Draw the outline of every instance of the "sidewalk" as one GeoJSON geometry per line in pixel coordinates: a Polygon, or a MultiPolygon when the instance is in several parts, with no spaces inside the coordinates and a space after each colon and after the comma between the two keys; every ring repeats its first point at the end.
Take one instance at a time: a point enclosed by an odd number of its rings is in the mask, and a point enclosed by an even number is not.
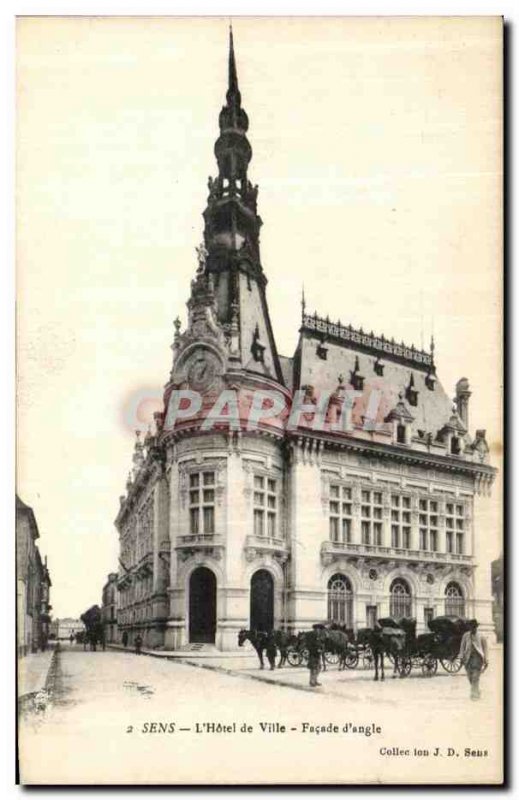
{"type": "MultiPolygon", "coordinates": [[[[142,649],[142,654],[176,661],[180,663],[229,675],[303,691],[315,693],[315,689],[309,686],[309,675],[307,666],[292,667],[287,664],[284,668],[270,671],[266,657],[264,670],[260,670],[257,656],[253,649],[244,648],[236,651],[218,651],[215,647],[199,651],[186,649],[174,651],[142,649]]],[[[368,668],[363,668],[340,670],[335,666],[329,666],[327,670],[321,673],[325,693],[343,697],[348,690],[363,691],[373,683],[373,671],[368,668]]],[[[385,672],[388,685],[394,684],[396,697],[406,691],[410,681],[416,687],[431,681],[434,686],[442,686],[444,690],[449,685],[465,682],[465,670],[451,676],[439,666],[437,674],[431,679],[424,677],[420,669],[415,668],[411,676],[405,681],[393,681],[392,668],[386,658],[385,672]]],[[[491,661],[501,661],[502,644],[490,648],[492,654],[491,661]]],[[[134,653],[133,648],[110,644],[109,648],[134,653]]],[[[395,703],[391,698],[389,702],[395,703]]]]}
{"type": "MultiPolygon", "coordinates": [[[[242,648],[230,651],[220,651],[215,647],[204,646],[204,649],[197,649],[163,650],[142,648],[142,654],[158,658],[173,659],[177,659],[182,661],[210,663],[216,665],[222,664],[227,666],[229,661],[233,661],[233,667],[244,668],[258,664],[258,658],[255,651],[250,647],[246,645],[242,648]]],[[[108,643],[107,648],[133,654],[135,651],[133,646],[124,647],[123,645],[112,643],[108,643]]]]}
{"type": "Polygon", "coordinates": [[[48,697],[48,684],[55,653],[54,647],[41,652],[28,654],[18,660],[18,700],[20,707],[26,708],[29,705],[33,704],[37,705],[40,700],[42,705],[46,704],[48,697]]]}

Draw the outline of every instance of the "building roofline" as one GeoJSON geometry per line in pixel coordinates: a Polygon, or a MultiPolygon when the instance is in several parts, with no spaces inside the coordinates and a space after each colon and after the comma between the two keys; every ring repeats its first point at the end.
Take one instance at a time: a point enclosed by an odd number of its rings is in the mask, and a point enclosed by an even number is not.
{"type": "Polygon", "coordinates": [[[418,369],[430,373],[436,373],[436,368],[434,362],[434,349],[429,352],[387,338],[383,335],[378,336],[372,332],[368,333],[364,332],[362,328],[356,329],[349,325],[345,325],[340,322],[334,323],[328,317],[324,318],[314,314],[303,313],[300,333],[307,335],[380,358],[396,362],[414,369],[418,369]]]}

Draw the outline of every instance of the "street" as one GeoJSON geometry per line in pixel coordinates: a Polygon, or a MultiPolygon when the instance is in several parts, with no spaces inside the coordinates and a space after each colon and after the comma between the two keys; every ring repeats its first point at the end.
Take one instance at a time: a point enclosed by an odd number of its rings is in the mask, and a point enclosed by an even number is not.
{"type": "Polygon", "coordinates": [[[501,723],[499,695],[502,675],[502,649],[491,650],[491,666],[481,679],[482,700],[470,702],[468,682],[463,672],[453,677],[440,670],[435,678],[424,678],[417,670],[410,678],[393,680],[388,667],[385,682],[374,683],[372,671],[330,669],[321,674],[322,688],[307,692],[308,671],[300,667],[261,673],[252,661],[240,666],[228,659],[223,667],[207,662],[205,668],[123,651],[85,652],[78,646],[61,649],[51,705],[42,713],[22,717],[19,732],[22,780],[26,783],[135,783],[332,782],[385,781],[411,783],[417,780],[433,782],[499,780],[501,774],[499,743],[501,723]],[[275,679],[285,685],[266,683],[275,679]]]}

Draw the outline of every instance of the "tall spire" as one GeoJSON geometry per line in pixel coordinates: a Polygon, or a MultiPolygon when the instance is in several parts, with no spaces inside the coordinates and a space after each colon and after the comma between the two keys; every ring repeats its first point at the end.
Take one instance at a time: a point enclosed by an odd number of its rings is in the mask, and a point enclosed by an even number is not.
{"type": "Polygon", "coordinates": [[[215,268],[215,251],[225,249],[234,253],[248,243],[251,258],[260,270],[259,245],[259,229],[261,225],[256,206],[257,188],[250,183],[247,173],[252,151],[247,135],[249,124],[247,114],[241,106],[241,95],[239,90],[232,27],[229,32],[228,73],[228,87],[226,93],[226,102],[219,113],[219,125],[220,133],[214,147],[218,168],[218,177],[209,179],[209,190],[208,205],[204,215],[206,225],[204,237],[209,256],[207,263],[209,271],[215,268]]]}
{"type": "Polygon", "coordinates": [[[241,104],[232,26],[230,27],[228,46],[228,75],[225,105],[221,109],[218,120],[219,134],[214,146],[218,170],[217,176],[208,180],[209,195],[204,213],[204,250],[206,255],[201,277],[210,276],[214,290],[214,301],[217,318],[232,341],[233,355],[246,370],[270,377],[283,384],[283,378],[270,321],[265,293],[266,279],[261,265],[259,235],[262,222],[257,212],[258,187],[252,184],[248,176],[248,169],[252,156],[252,149],[247,136],[249,119],[241,104]]]}
{"type": "Polygon", "coordinates": [[[241,104],[241,96],[239,91],[234,46],[232,26],[231,24],[229,27],[229,46],[228,69],[228,82],[227,101],[230,105],[233,99],[236,99],[238,106],[241,104]]]}

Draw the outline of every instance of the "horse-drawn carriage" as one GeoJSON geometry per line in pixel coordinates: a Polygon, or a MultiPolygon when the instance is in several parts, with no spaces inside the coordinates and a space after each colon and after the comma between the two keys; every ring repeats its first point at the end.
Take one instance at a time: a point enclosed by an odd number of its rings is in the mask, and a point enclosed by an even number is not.
{"type": "Polygon", "coordinates": [[[399,620],[388,618],[379,620],[379,624],[401,630],[405,633],[403,652],[393,660],[396,672],[402,677],[408,676],[414,668],[419,668],[425,676],[431,677],[437,673],[439,663],[449,674],[455,674],[461,667],[461,661],[458,657],[462,637],[467,628],[467,622],[459,618],[443,616],[429,621],[428,625],[430,632],[416,635],[416,620],[411,618],[403,618],[399,620]]]}
{"type": "Polygon", "coordinates": [[[464,619],[452,616],[443,616],[432,619],[429,623],[428,626],[434,638],[431,644],[431,651],[439,661],[445,671],[451,674],[455,674],[460,670],[462,663],[458,656],[463,635],[469,628],[468,621],[464,619]]]}
{"type": "MultiPolygon", "coordinates": [[[[276,667],[275,661],[278,651],[280,656],[277,666],[282,668],[287,662],[290,666],[297,667],[307,664],[309,655],[306,638],[309,632],[301,632],[296,635],[284,631],[276,630],[268,632],[243,629],[238,636],[238,645],[242,646],[246,640],[251,643],[259,658],[260,668],[264,669],[264,659],[262,655],[266,654],[271,670],[276,667]]],[[[337,665],[341,668],[352,666],[349,660],[355,658],[355,652],[350,643],[353,634],[342,629],[335,623],[317,623],[313,628],[319,630],[322,647],[322,658],[323,668],[326,669],[326,665],[337,665]]]]}
{"type": "MultiPolygon", "coordinates": [[[[376,628],[359,629],[356,634],[335,623],[327,621],[312,626],[320,632],[323,670],[328,665],[338,665],[340,669],[354,669],[360,666],[369,669],[375,666],[375,680],[378,680],[378,665],[383,676],[383,659],[386,654],[394,667],[393,675],[403,677],[409,676],[413,668],[421,669],[423,676],[432,677],[437,673],[439,663],[449,674],[455,674],[462,667],[458,655],[463,634],[468,628],[465,620],[456,617],[442,616],[429,621],[429,632],[416,635],[416,620],[412,618],[396,619],[389,617],[379,619],[376,628]]],[[[258,654],[261,669],[264,665],[262,654],[266,653],[271,669],[275,669],[277,652],[280,656],[277,666],[282,667],[288,664],[294,667],[306,665],[308,661],[307,632],[301,632],[296,635],[281,631],[264,632],[242,630],[239,635],[238,642],[240,646],[248,639],[258,654]]]]}
{"type": "MultiPolygon", "coordinates": [[[[340,669],[345,667],[352,668],[352,662],[356,657],[355,651],[351,644],[353,637],[353,632],[333,622],[327,621],[323,623],[318,623],[313,627],[319,631],[322,645],[322,656],[323,668],[326,669],[326,665],[338,665],[340,669]]],[[[308,663],[308,650],[306,643],[307,632],[302,632],[292,638],[288,648],[286,659],[291,666],[300,666],[308,663]]]]}

